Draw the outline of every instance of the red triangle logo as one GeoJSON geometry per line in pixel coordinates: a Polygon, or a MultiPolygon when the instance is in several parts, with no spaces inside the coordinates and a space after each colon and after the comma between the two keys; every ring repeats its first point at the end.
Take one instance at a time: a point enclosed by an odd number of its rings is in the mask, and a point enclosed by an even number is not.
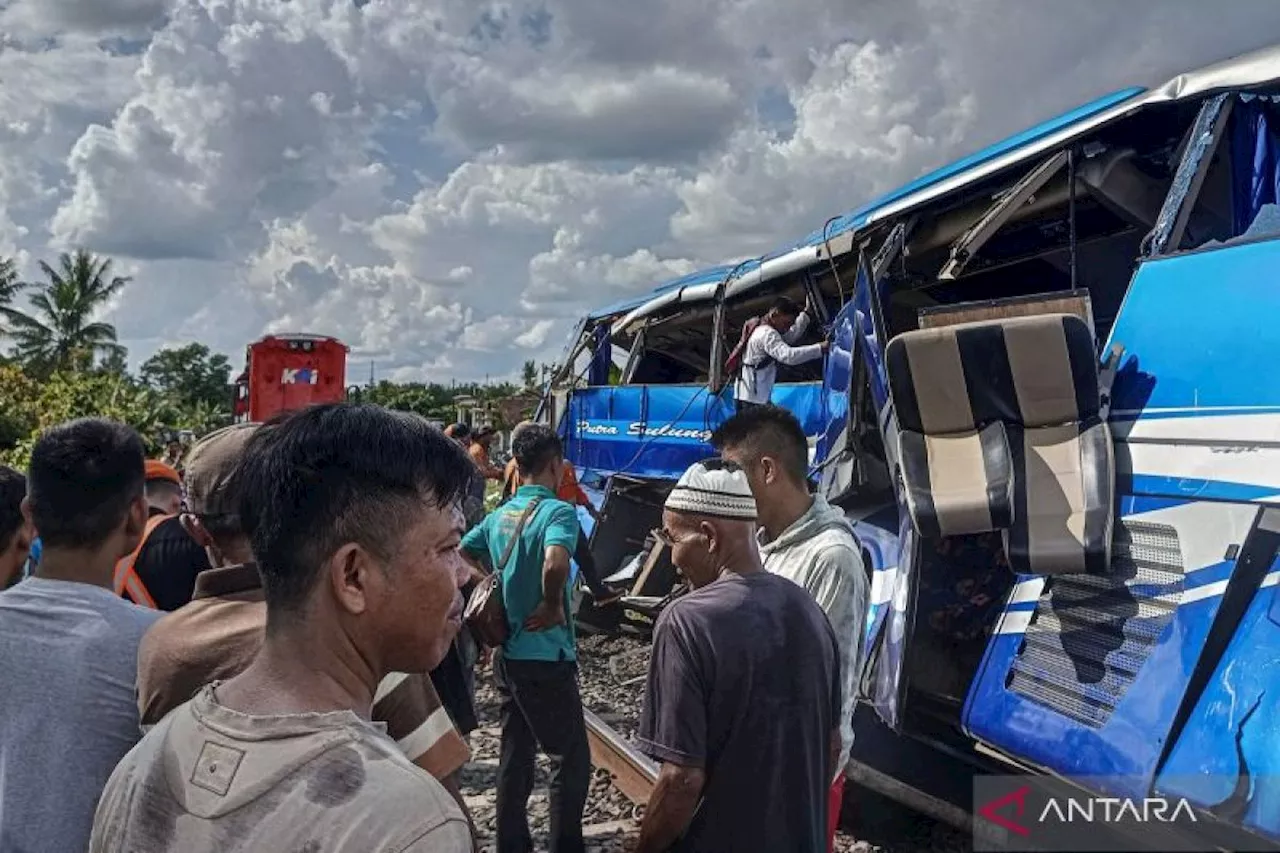
{"type": "Polygon", "coordinates": [[[988,803],[978,809],[978,814],[995,824],[1002,827],[1011,832],[1025,837],[1030,834],[1030,830],[1012,819],[1000,814],[999,810],[1012,803],[1012,818],[1020,818],[1025,810],[1025,799],[1030,790],[1030,786],[1024,786],[1008,794],[988,803]]]}

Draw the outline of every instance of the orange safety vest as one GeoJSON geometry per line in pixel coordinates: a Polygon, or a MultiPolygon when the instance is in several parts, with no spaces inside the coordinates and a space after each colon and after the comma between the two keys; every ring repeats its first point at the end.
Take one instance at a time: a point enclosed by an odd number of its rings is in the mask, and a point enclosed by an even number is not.
{"type": "Polygon", "coordinates": [[[158,609],[156,602],[136,572],[135,566],[138,556],[149,537],[159,524],[176,516],[170,515],[155,515],[148,519],[141,538],[136,548],[128,555],[117,562],[113,577],[113,588],[117,595],[126,596],[135,604],[153,609],[158,609]]]}

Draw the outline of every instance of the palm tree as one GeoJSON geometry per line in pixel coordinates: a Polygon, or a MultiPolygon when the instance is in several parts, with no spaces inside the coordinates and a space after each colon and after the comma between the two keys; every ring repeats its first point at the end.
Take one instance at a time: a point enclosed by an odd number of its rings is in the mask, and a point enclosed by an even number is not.
{"type": "MultiPolygon", "coordinates": [[[[12,258],[0,258],[0,309],[7,308],[18,294],[25,287],[25,283],[20,280],[16,264],[12,258]]],[[[4,327],[0,327],[1,334],[4,327]]]]}
{"type": "MultiPolygon", "coordinates": [[[[7,315],[6,310],[25,286],[25,283],[20,280],[16,264],[12,258],[0,258],[0,341],[7,336],[7,315]]],[[[0,364],[5,361],[4,356],[0,352],[0,364]]]]}
{"type": "Polygon", "coordinates": [[[82,249],[73,254],[60,254],[58,270],[42,261],[39,266],[48,280],[30,300],[30,313],[0,306],[0,315],[7,319],[8,335],[15,341],[14,356],[36,373],[46,373],[62,368],[89,369],[95,355],[110,355],[123,349],[116,343],[116,330],[112,325],[94,321],[93,317],[107,301],[127,284],[130,278],[110,275],[112,261],[82,249]]]}
{"type": "Polygon", "coordinates": [[[17,294],[26,286],[20,281],[16,264],[13,258],[0,258],[0,306],[8,305],[17,294]]]}

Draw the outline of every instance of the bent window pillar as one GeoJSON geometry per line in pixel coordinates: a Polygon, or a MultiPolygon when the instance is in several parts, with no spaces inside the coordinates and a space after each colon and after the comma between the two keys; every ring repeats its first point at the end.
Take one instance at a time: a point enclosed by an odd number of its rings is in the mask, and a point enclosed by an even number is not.
{"type": "MultiPolygon", "coordinates": [[[[1053,177],[1061,170],[1068,160],[1068,152],[1062,151],[1052,156],[1034,168],[1012,187],[1000,195],[988,211],[953,244],[948,261],[937,277],[941,280],[955,280],[960,276],[964,268],[999,229],[1053,177]]],[[[1069,187],[1069,192],[1074,193],[1074,187],[1069,187]]]]}
{"type": "Polygon", "coordinates": [[[646,320],[634,337],[629,351],[627,360],[622,372],[620,384],[627,385],[632,383],[635,371],[646,348],[646,337],[650,321],[646,320]]]}

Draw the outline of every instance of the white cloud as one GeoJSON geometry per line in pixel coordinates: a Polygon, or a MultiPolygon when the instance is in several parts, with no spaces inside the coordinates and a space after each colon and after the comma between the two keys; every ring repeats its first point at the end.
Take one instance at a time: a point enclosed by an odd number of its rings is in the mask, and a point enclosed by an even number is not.
{"type": "Polygon", "coordinates": [[[438,102],[445,128],[470,147],[484,148],[500,144],[521,160],[549,161],[563,158],[652,161],[680,160],[691,157],[722,141],[734,124],[744,117],[743,106],[728,81],[669,67],[657,67],[637,73],[601,75],[576,71],[556,73],[544,69],[527,78],[509,79],[492,66],[482,66],[471,75],[443,89],[438,102]]]}
{"type": "Polygon", "coordinates": [[[32,32],[60,33],[65,32],[112,33],[130,33],[143,31],[161,22],[169,5],[169,0],[15,0],[8,7],[0,10],[0,22],[5,29],[32,32]]]}
{"type": "Polygon", "coordinates": [[[16,255],[30,273],[34,259],[79,244],[114,257],[136,279],[107,314],[137,361],[167,342],[196,338],[234,356],[266,329],[333,333],[353,347],[352,379],[363,379],[371,359],[379,376],[444,380],[511,376],[525,359],[552,360],[580,313],[707,265],[769,251],[904,180],[1110,89],[1149,82],[1259,45],[1280,31],[1280,5],[1235,0],[1228,16],[1194,0],[1054,3],[1049,0],[868,0],[645,0],[633,3],[546,0],[11,0],[0,18],[0,253],[16,255]]]}

